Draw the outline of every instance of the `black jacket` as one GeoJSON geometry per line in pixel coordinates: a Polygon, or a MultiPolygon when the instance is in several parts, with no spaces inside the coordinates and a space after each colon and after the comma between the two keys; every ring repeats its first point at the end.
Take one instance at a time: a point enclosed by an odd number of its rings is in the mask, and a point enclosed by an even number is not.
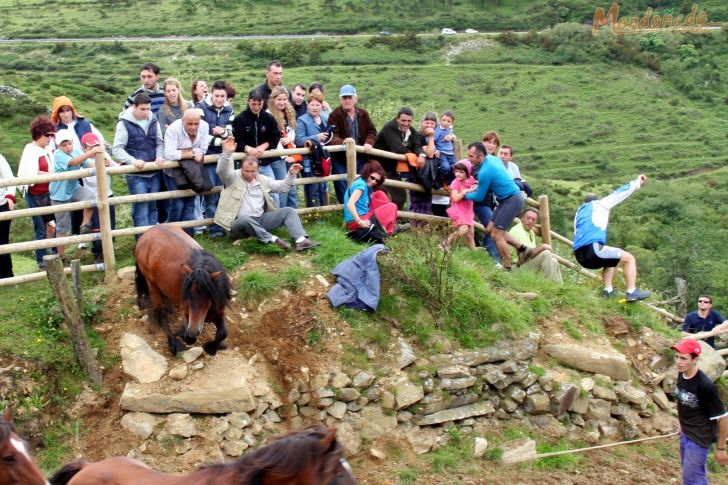
{"type": "MultiPolygon", "coordinates": [[[[247,146],[256,147],[265,142],[269,143],[268,149],[275,149],[277,146],[281,137],[281,133],[275,118],[269,113],[265,111],[261,111],[258,115],[253,114],[248,107],[247,109],[236,117],[232,123],[233,135],[237,143],[236,148],[236,152],[244,152],[247,146]]],[[[261,165],[266,165],[270,163],[272,159],[261,160],[261,165]]]]}

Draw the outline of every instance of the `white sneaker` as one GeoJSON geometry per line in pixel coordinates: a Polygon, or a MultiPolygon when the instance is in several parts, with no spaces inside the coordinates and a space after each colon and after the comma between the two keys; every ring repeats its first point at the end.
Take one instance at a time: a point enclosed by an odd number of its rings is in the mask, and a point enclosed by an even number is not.
{"type": "Polygon", "coordinates": [[[89,246],[89,244],[87,243],[79,243],[78,245],[78,249],[87,249],[89,246]]]}

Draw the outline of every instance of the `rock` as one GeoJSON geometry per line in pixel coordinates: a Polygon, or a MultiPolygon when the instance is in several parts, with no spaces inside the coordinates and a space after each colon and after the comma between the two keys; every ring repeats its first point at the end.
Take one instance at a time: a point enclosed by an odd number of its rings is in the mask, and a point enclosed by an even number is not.
{"type": "Polygon", "coordinates": [[[324,409],[329,406],[330,406],[334,403],[334,399],[332,398],[321,398],[323,399],[319,399],[315,406],[319,409],[324,409]]]}
{"type": "Polygon", "coordinates": [[[510,341],[502,341],[492,346],[480,349],[455,352],[451,354],[439,354],[430,357],[430,361],[438,368],[450,365],[464,365],[470,367],[476,366],[487,363],[500,362],[511,359],[511,360],[520,361],[528,360],[534,356],[538,348],[538,342],[540,337],[538,333],[532,332],[528,336],[510,341]]]}
{"type": "Polygon", "coordinates": [[[396,410],[400,410],[408,407],[420,401],[424,396],[424,391],[422,386],[414,384],[405,377],[394,384],[394,392],[396,404],[396,410]]]}
{"type": "Polygon", "coordinates": [[[451,342],[447,337],[440,335],[434,335],[428,339],[428,347],[436,352],[441,353],[447,353],[451,352],[453,347],[451,342]]]}
{"type": "Polygon", "coordinates": [[[205,364],[205,363],[201,361],[193,364],[190,367],[191,370],[196,371],[202,370],[204,368],[205,364]]]}
{"type": "Polygon", "coordinates": [[[346,413],[347,409],[347,405],[343,402],[339,401],[334,401],[334,403],[326,409],[326,412],[333,417],[337,419],[342,419],[346,413]]]}
{"type": "Polygon", "coordinates": [[[420,426],[426,426],[451,421],[455,421],[475,416],[480,416],[490,414],[496,412],[494,407],[489,401],[483,401],[457,408],[444,410],[424,416],[416,423],[420,426]]]}
{"type": "Polygon", "coordinates": [[[233,441],[241,439],[243,435],[243,433],[242,429],[236,428],[230,427],[232,428],[228,428],[224,434],[225,439],[233,441]]]}
{"type": "Polygon", "coordinates": [[[182,380],[186,377],[188,373],[188,369],[187,365],[181,364],[172,368],[169,372],[169,377],[176,380],[182,380]]]}
{"type": "Polygon", "coordinates": [[[512,385],[505,389],[504,395],[508,398],[519,404],[522,403],[526,396],[525,392],[520,386],[512,385]]]}
{"type": "Polygon", "coordinates": [[[579,386],[580,385],[581,389],[587,392],[591,392],[595,385],[594,379],[586,377],[588,378],[583,378],[580,382],[579,386]]]}
{"type": "Polygon", "coordinates": [[[314,416],[318,411],[313,407],[308,406],[304,406],[304,407],[299,408],[299,414],[305,418],[306,418],[314,416]]]}
{"type": "Polygon", "coordinates": [[[514,373],[518,370],[518,366],[517,366],[516,362],[512,361],[513,360],[510,360],[503,362],[499,367],[502,372],[507,374],[514,373]]]}
{"type": "Polygon", "coordinates": [[[371,456],[376,459],[381,461],[385,459],[386,455],[381,451],[375,448],[370,448],[369,452],[370,456],[371,456]]]}
{"type": "Polygon", "coordinates": [[[651,394],[652,399],[659,408],[666,410],[670,408],[670,403],[666,395],[662,389],[658,388],[654,388],[651,394]]]}
{"type": "Polygon", "coordinates": [[[341,401],[348,402],[357,400],[360,396],[360,392],[356,388],[346,387],[341,389],[339,393],[338,397],[341,401]]]}
{"type": "Polygon", "coordinates": [[[428,452],[438,441],[438,434],[436,430],[431,428],[417,429],[419,428],[414,428],[407,432],[405,436],[416,454],[423,454],[428,452]]]}
{"type": "Polygon", "coordinates": [[[627,405],[623,404],[613,404],[611,407],[610,412],[612,416],[615,416],[620,417],[625,415],[628,409],[629,409],[627,405]]]}
{"type": "Polygon", "coordinates": [[[539,414],[548,413],[550,410],[550,400],[547,394],[541,393],[536,393],[527,396],[525,400],[524,407],[525,412],[532,415],[539,414]]]}
{"type": "Polygon", "coordinates": [[[483,457],[486,451],[487,451],[488,443],[487,439],[483,437],[476,437],[474,441],[474,450],[473,455],[475,458],[479,458],[483,457]]]}
{"type": "MultiPolygon", "coordinates": [[[[474,394],[468,394],[461,396],[452,396],[446,399],[441,395],[435,397],[420,410],[421,414],[426,415],[447,409],[455,408],[475,403],[478,399],[478,396],[474,394]]],[[[424,403],[424,398],[422,402],[424,403]]]]}
{"type": "Polygon", "coordinates": [[[374,380],[374,376],[370,374],[363,372],[359,372],[353,377],[352,382],[352,386],[359,388],[364,388],[368,387],[372,384],[374,380]]]}
{"type": "Polygon", "coordinates": [[[269,409],[264,413],[264,417],[271,423],[279,423],[281,422],[281,418],[276,411],[272,410],[273,409],[269,409]]]}
{"type": "Polygon", "coordinates": [[[569,412],[576,413],[582,415],[586,414],[588,410],[589,400],[589,395],[583,396],[580,394],[575,397],[571,405],[568,410],[569,412]]]}
{"type": "Polygon", "coordinates": [[[344,373],[338,373],[332,378],[331,382],[331,386],[337,389],[341,389],[350,385],[352,381],[350,377],[344,373]]]}
{"type": "Polygon", "coordinates": [[[352,456],[358,454],[361,446],[361,439],[358,433],[355,431],[350,423],[344,421],[337,424],[337,429],[336,438],[344,447],[348,455],[352,456]]]}
{"type": "Polygon", "coordinates": [[[235,387],[224,389],[202,389],[191,391],[185,391],[174,394],[164,394],[157,392],[148,392],[138,384],[132,383],[127,383],[121,396],[120,405],[123,410],[164,414],[177,412],[201,414],[220,414],[241,411],[250,412],[256,408],[255,400],[248,387],[235,387]]]}
{"type": "Polygon", "coordinates": [[[166,418],[165,429],[169,434],[185,437],[189,437],[196,436],[197,432],[194,420],[189,414],[178,413],[168,414],[166,418]]]}
{"type": "Polygon", "coordinates": [[[592,390],[592,394],[595,398],[602,399],[610,401],[617,401],[617,394],[611,389],[604,387],[596,385],[592,390]]]}
{"type": "Polygon", "coordinates": [[[328,398],[334,397],[335,394],[333,390],[330,389],[325,387],[320,387],[322,388],[319,388],[315,391],[313,393],[314,396],[319,399],[328,398]]]}
{"type": "Polygon", "coordinates": [[[159,419],[149,413],[139,412],[132,412],[124,415],[121,420],[121,426],[135,434],[143,439],[147,439],[151,435],[158,420],[159,419]]]}
{"type": "Polygon", "coordinates": [[[635,404],[639,406],[643,406],[646,398],[646,393],[640,389],[638,389],[629,384],[619,383],[614,388],[620,402],[635,404]]]}
{"type": "Polygon", "coordinates": [[[401,337],[398,339],[400,354],[398,361],[398,368],[403,369],[408,366],[415,362],[416,358],[413,348],[405,341],[401,337]]]}
{"type": "Polygon", "coordinates": [[[230,425],[227,416],[221,416],[223,417],[211,418],[210,431],[218,436],[222,435],[229,429],[230,425]]]}
{"type": "Polygon", "coordinates": [[[538,293],[532,292],[515,292],[514,294],[518,297],[527,300],[533,300],[539,297],[538,293]]]}
{"type": "Polygon", "coordinates": [[[243,453],[249,446],[244,440],[224,440],[222,447],[224,453],[229,456],[236,457],[241,456],[243,453]]]}
{"type": "Polygon", "coordinates": [[[627,359],[624,355],[616,352],[595,351],[576,344],[551,344],[541,347],[547,354],[560,362],[576,369],[594,373],[599,373],[607,375],[617,380],[628,380],[629,376],[627,359]]]}
{"type": "Polygon", "coordinates": [[[423,379],[422,383],[423,389],[426,393],[431,393],[434,389],[434,380],[430,377],[423,379]]]}
{"type": "Polygon", "coordinates": [[[469,376],[471,377],[457,378],[452,379],[448,378],[441,379],[440,384],[440,388],[446,390],[455,390],[466,389],[474,385],[476,381],[476,376],[469,376]]]}
{"type": "Polygon", "coordinates": [[[561,383],[558,389],[554,392],[554,396],[552,404],[552,415],[560,416],[569,410],[574,400],[580,393],[579,387],[573,384],[567,383],[561,383]]]}
{"type": "Polygon", "coordinates": [[[611,402],[605,400],[597,399],[590,399],[589,404],[588,410],[586,415],[587,419],[592,419],[596,421],[608,421],[611,417],[611,402]]]}
{"type": "Polygon", "coordinates": [[[670,433],[678,429],[679,426],[677,418],[673,417],[661,412],[659,412],[652,416],[649,421],[651,425],[662,434],[670,433]]]}
{"type": "Polygon", "coordinates": [[[162,378],[166,373],[167,369],[167,361],[163,356],[156,352],[139,336],[129,333],[125,333],[122,338],[121,343],[121,354],[124,373],[132,377],[142,383],[148,383],[155,382],[162,378]]]}
{"type": "Polygon", "coordinates": [[[441,367],[437,369],[438,377],[442,379],[450,379],[457,378],[470,377],[469,367],[462,365],[451,365],[447,366],[441,367]]]}
{"type": "Polygon", "coordinates": [[[527,372],[527,373],[523,380],[519,381],[519,382],[524,389],[526,389],[530,387],[535,384],[538,380],[538,376],[534,373],[530,372],[527,372]]]}
{"type": "Polygon", "coordinates": [[[204,352],[203,347],[192,347],[186,351],[182,354],[182,358],[186,364],[190,364],[196,361],[204,352]]]}
{"type": "Polygon", "coordinates": [[[383,391],[380,398],[380,404],[383,409],[388,409],[392,410],[395,409],[395,398],[394,394],[388,391],[383,391]]]}
{"type": "Polygon", "coordinates": [[[311,379],[309,384],[311,389],[319,389],[328,386],[329,382],[329,374],[318,374],[311,379]]]}
{"type": "Polygon", "coordinates": [[[540,430],[544,433],[549,436],[558,438],[563,437],[567,434],[567,430],[562,423],[558,421],[555,417],[549,414],[541,414],[539,415],[534,415],[529,417],[529,421],[540,430]]]}
{"type": "Polygon", "coordinates": [[[575,425],[575,426],[582,427],[585,425],[585,421],[583,417],[579,414],[573,413],[570,417],[571,423],[575,425]]]}
{"type": "Polygon", "coordinates": [[[373,402],[379,400],[382,395],[383,391],[379,386],[373,386],[366,390],[366,397],[369,401],[373,402]]]}
{"type": "Polygon", "coordinates": [[[617,423],[611,422],[609,423],[600,423],[598,427],[601,436],[605,439],[612,439],[612,438],[616,439],[619,434],[619,428],[617,423]]]}
{"type": "Polygon", "coordinates": [[[506,389],[505,388],[512,383],[512,379],[508,377],[496,366],[488,365],[490,366],[482,366],[478,368],[478,374],[482,375],[487,382],[498,390],[506,389]]]}
{"type": "Polygon", "coordinates": [[[405,423],[411,421],[413,418],[413,414],[407,411],[399,411],[396,416],[399,423],[405,423]]]}
{"type": "Polygon", "coordinates": [[[550,384],[553,379],[553,375],[549,372],[545,372],[544,374],[538,377],[538,382],[541,387],[545,390],[546,390],[547,386],[550,384]]]}
{"type": "Polygon", "coordinates": [[[714,381],[718,379],[726,369],[726,364],[722,356],[708,344],[704,341],[700,339],[699,344],[701,345],[702,351],[698,360],[698,368],[704,372],[710,379],[714,381]]]}
{"type": "Polygon", "coordinates": [[[501,400],[500,405],[499,407],[509,413],[511,413],[517,409],[518,405],[519,404],[509,398],[506,398],[501,400]]]}
{"type": "Polygon", "coordinates": [[[535,459],[536,455],[536,442],[530,439],[523,439],[506,444],[503,448],[503,453],[501,459],[502,462],[506,464],[511,464],[535,459]]]}
{"type": "Polygon", "coordinates": [[[365,439],[374,440],[384,434],[388,434],[397,427],[397,418],[393,415],[386,415],[379,406],[372,405],[368,405],[360,412],[362,420],[365,424],[360,431],[361,438],[365,439]]]}
{"type": "Polygon", "coordinates": [[[294,388],[289,391],[287,398],[288,403],[296,403],[301,397],[301,393],[295,388],[294,388]]]}

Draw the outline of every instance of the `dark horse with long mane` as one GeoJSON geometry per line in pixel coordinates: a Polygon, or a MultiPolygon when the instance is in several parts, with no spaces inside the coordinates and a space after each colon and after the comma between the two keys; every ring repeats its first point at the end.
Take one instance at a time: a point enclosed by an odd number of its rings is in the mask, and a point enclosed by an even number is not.
{"type": "Polygon", "coordinates": [[[343,446],[337,441],[335,429],[316,425],[301,431],[289,433],[266,446],[244,456],[233,462],[204,466],[189,475],[172,475],[155,471],[138,461],[122,457],[108,458],[95,464],[82,461],[69,464],[61,468],[50,480],[51,485],[204,485],[355,485],[356,481],[344,456],[343,446]]]}
{"type": "Polygon", "coordinates": [[[202,346],[208,354],[215,355],[219,348],[224,348],[222,341],[228,336],[225,321],[225,309],[231,298],[230,281],[223,268],[214,256],[205,250],[178,226],[163,224],[149,229],[137,242],[135,251],[137,303],[141,309],[152,309],[151,318],[162,327],[167,337],[170,352],[174,354],[186,350],[185,342],[192,345],[201,333],[206,320],[216,325],[215,338],[202,346]],[[183,315],[184,329],[173,333],[170,329],[168,319],[174,307],[178,307],[183,315]]]}
{"type": "Polygon", "coordinates": [[[4,416],[0,416],[0,485],[48,485],[46,479],[40,469],[35,465],[30,456],[28,451],[27,444],[15,433],[10,410],[7,409],[4,416]]]}

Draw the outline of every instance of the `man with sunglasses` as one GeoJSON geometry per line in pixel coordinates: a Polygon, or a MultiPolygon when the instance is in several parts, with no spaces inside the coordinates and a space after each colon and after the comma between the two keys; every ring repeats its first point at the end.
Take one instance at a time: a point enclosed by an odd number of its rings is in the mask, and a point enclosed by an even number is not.
{"type": "Polygon", "coordinates": [[[691,312],[684,318],[684,322],[681,329],[687,334],[695,334],[701,332],[710,332],[711,336],[704,340],[715,349],[715,336],[728,329],[728,323],[724,317],[718,312],[712,309],[712,298],[708,295],[700,295],[698,298],[698,310],[691,312]]]}

